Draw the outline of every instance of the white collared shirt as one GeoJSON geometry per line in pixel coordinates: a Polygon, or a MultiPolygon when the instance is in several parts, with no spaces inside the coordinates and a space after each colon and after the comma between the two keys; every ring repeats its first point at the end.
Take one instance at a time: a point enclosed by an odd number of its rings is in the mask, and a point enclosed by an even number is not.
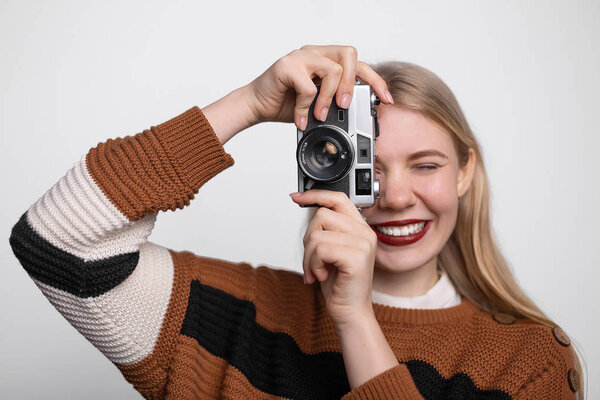
{"type": "Polygon", "coordinates": [[[427,309],[436,309],[452,307],[461,304],[461,297],[450,280],[445,270],[441,270],[441,275],[437,282],[425,294],[412,297],[405,297],[395,296],[372,290],[372,302],[393,307],[400,308],[427,309]]]}

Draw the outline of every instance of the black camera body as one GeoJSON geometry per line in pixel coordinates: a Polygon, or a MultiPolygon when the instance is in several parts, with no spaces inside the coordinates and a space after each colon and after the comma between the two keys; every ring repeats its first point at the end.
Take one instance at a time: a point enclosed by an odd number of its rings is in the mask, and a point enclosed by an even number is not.
{"type": "MultiPolygon", "coordinates": [[[[310,189],[323,189],[344,192],[357,207],[364,208],[372,206],[379,197],[379,180],[374,180],[375,144],[379,131],[376,106],[381,102],[368,84],[362,84],[356,81],[352,100],[347,109],[337,107],[334,96],[325,121],[319,121],[314,116],[314,107],[321,85],[317,84],[317,95],[310,106],[305,130],[297,129],[297,148],[296,155],[298,166],[298,191],[303,192],[310,189]]],[[[318,206],[314,204],[307,207],[318,206]]]]}

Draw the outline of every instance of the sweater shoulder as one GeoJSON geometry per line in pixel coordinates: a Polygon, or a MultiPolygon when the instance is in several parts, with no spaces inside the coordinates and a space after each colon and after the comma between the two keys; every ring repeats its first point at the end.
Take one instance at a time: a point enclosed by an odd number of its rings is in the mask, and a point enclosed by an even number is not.
{"type": "Polygon", "coordinates": [[[568,377],[574,367],[574,350],[570,339],[564,331],[558,326],[548,326],[526,318],[505,313],[493,313],[481,310],[475,314],[475,329],[480,337],[478,348],[494,355],[489,359],[499,366],[510,367],[516,374],[515,379],[519,379],[524,386],[528,382],[536,381],[542,375],[552,376],[554,381],[565,383],[560,390],[567,390],[568,377]],[[495,346],[496,350],[490,350],[489,346],[495,346]]]}
{"type": "Polygon", "coordinates": [[[475,324],[485,335],[489,339],[506,341],[513,347],[523,349],[536,349],[543,348],[554,353],[564,353],[564,349],[570,347],[570,340],[564,331],[558,326],[548,326],[540,323],[528,318],[507,313],[497,312],[490,312],[480,309],[474,315],[475,324]]]}

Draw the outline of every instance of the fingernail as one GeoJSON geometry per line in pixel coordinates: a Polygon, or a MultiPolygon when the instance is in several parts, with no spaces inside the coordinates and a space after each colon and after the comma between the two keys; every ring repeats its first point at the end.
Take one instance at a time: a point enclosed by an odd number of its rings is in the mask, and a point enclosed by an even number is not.
{"type": "Polygon", "coordinates": [[[293,197],[297,197],[301,195],[303,193],[301,192],[292,192],[294,193],[290,193],[289,196],[293,197]]]}
{"type": "Polygon", "coordinates": [[[305,130],[306,126],[306,118],[305,116],[301,116],[299,121],[300,129],[301,130],[305,130]]]}
{"type": "Polygon", "coordinates": [[[324,107],[321,112],[320,115],[320,117],[321,121],[325,121],[327,117],[328,113],[328,108],[326,107],[324,107]]]}
{"type": "Polygon", "coordinates": [[[386,97],[389,103],[393,104],[394,102],[393,98],[390,92],[388,91],[386,91],[386,97]]]}
{"type": "Polygon", "coordinates": [[[341,107],[344,108],[348,108],[348,107],[350,103],[350,96],[349,94],[345,94],[342,96],[341,103],[341,107]]]}

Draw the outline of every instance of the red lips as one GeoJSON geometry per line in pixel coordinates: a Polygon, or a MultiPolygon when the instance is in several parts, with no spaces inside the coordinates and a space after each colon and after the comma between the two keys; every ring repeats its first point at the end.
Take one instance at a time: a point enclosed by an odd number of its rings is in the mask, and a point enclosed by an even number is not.
{"type": "MultiPolygon", "coordinates": [[[[426,234],[430,227],[432,222],[431,221],[427,221],[424,227],[420,232],[413,234],[405,236],[397,236],[387,235],[380,232],[375,228],[375,224],[371,226],[377,235],[379,241],[385,244],[393,246],[403,246],[411,244],[416,242],[422,238],[426,234]]],[[[420,222],[424,222],[426,220],[422,220],[410,219],[412,220],[393,221],[380,224],[376,224],[379,226],[401,226],[420,222]]]]}

